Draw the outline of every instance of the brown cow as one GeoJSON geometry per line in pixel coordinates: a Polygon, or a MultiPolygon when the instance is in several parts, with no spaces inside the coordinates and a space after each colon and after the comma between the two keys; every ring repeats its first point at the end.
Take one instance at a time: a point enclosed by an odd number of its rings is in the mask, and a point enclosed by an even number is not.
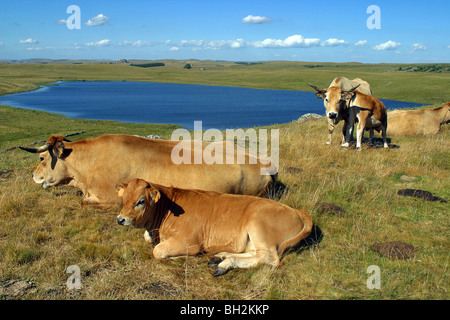
{"type": "Polygon", "coordinates": [[[215,263],[221,260],[213,276],[221,275],[233,268],[250,268],[262,263],[272,266],[278,266],[283,253],[309,235],[314,224],[306,211],[294,209],[273,200],[249,196],[225,194],[208,191],[180,189],[153,184],[140,179],[133,179],[128,185],[124,184],[118,185],[116,190],[123,198],[123,207],[117,218],[118,224],[146,228],[146,234],[150,234],[160,242],[153,248],[153,254],[156,259],[172,258],[205,252],[215,254],[215,263]]]}
{"type": "MultiPolygon", "coordinates": [[[[316,94],[317,97],[324,100],[324,105],[326,109],[326,115],[328,119],[329,129],[329,136],[326,143],[330,145],[335,126],[342,120],[344,120],[342,144],[345,140],[346,131],[348,120],[348,112],[345,105],[345,101],[343,101],[341,95],[342,91],[350,90],[355,87],[358,87],[358,91],[367,95],[372,95],[372,91],[369,83],[359,78],[357,78],[350,80],[344,77],[336,77],[326,89],[320,89],[311,84],[307,84],[312,87],[317,91],[316,94]]],[[[353,132],[353,127],[351,129],[353,132]]]]}
{"type": "MultiPolygon", "coordinates": [[[[229,193],[253,195],[262,195],[275,178],[275,175],[261,175],[261,168],[270,167],[270,163],[266,165],[247,153],[244,164],[219,164],[215,163],[209,164],[174,164],[172,160],[172,151],[179,141],[156,140],[127,135],[104,135],[96,138],[70,142],[60,136],[52,136],[43,147],[35,148],[21,148],[27,151],[40,154],[40,163],[33,174],[34,182],[41,184],[44,188],[64,184],[69,184],[81,189],[84,195],[83,204],[102,206],[119,204],[120,200],[115,191],[115,186],[120,183],[136,177],[147,179],[163,184],[187,188],[194,188],[229,193]]],[[[184,147],[183,152],[190,152],[192,159],[196,146],[191,149],[184,147]]],[[[205,148],[209,144],[204,143],[200,148],[205,148]]]]}
{"type": "Polygon", "coordinates": [[[358,122],[357,126],[356,145],[357,150],[361,151],[361,142],[364,131],[365,128],[370,129],[370,138],[369,143],[371,142],[374,133],[374,129],[381,132],[383,139],[384,148],[389,148],[386,140],[387,120],[387,114],[385,106],[380,100],[375,97],[361,93],[355,90],[357,86],[348,91],[343,91],[342,95],[342,99],[346,101],[349,115],[349,120],[347,128],[345,143],[342,144],[342,147],[348,147],[349,145],[351,134],[350,128],[352,128],[356,120],[358,122]]]}
{"type": "Polygon", "coordinates": [[[448,102],[441,107],[430,109],[408,110],[397,110],[388,112],[389,127],[387,133],[394,136],[407,135],[435,135],[440,131],[443,124],[450,123],[450,102],[448,102]]]}

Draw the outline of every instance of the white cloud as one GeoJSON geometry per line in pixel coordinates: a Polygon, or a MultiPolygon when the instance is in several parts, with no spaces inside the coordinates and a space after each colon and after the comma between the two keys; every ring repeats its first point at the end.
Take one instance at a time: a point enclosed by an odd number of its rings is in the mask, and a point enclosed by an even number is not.
{"type": "Polygon", "coordinates": [[[25,50],[32,51],[40,51],[44,49],[44,48],[37,46],[32,46],[34,47],[29,47],[25,50]]]}
{"type": "Polygon", "coordinates": [[[364,46],[368,44],[368,41],[366,40],[361,40],[357,41],[355,44],[354,42],[354,46],[364,46]]]}
{"type": "Polygon", "coordinates": [[[29,38],[27,39],[18,41],[22,44],[37,44],[40,42],[36,40],[31,38],[29,38]]]}
{"type": "Polygon", "coordinates": [[[67,23],[67,20],[65,19],[58,19],[56,23],[59,25],[62,25],[67,23]]]}
{"type": "Polygon", "coordinates": [[[85,25],[90,27],[95,26],[99,26],[103,25],[109,21],[109,18],[102,14],[97,15],[97,16],[90,19],[85,23],[84,23],[85,25]]]}
{"type": "Polygon", "coordinates": [[[108,39],[104,39],[99,41],[93,42],[89,42],[85,44],[86,46],[91,47],[104,47],[111,46],[112,42],[112,41],[108,39]]]}
{"type": "Polygon", "coordinates": [[[182,40],[179,44],[179,46],[188,47],[194,47],[195,50],[207,49],[208,50],[216,50],[224,48],[240,48],[246,46],[246,42],[242,39],[238,39],[234,40],[214,40],[210,41],[206,40],[182,40]]]}
{"type": "Polygon", "coordinates": [[[258,41],[250,43],[255,47],[260,48],[285,48],[300,47],[307,48],[305,47],[320,46],[320,39],[316,38],[305,38],[301,35],[293,35],[283,40],[281,39],[266,39],[262,41],[258,41]]]}
{"type": "Polygon", "coordinates": [[[179,51],[179,48],[175,46],[172,47],[168,50],[173,51],[179,51]]]}
{"type": "Polygon", "coordinates": [[[388,41],[380,44],[372,48],[375,50],[393,50],[401,46],[401,43],[396,42],[391,40],[388,41]]]}
{"type": "Polygon", "coordinates": [[[344,40],[340,40],[335,38],[331,38],[325,41],[326,42],[321,43],[321,46],[328,47],[332,47],[344,45],[344,46],[348,45],[348,42],[344,40]]]}
{"type": "Polygon", "coordinates": [[[450,49],[450,45],[448,45],[447,48],[450,49]]]}
{"type": "Polygon", "coordinates": [[[414,52],[419,51],[423,51],[428,49],[424,44],[418,43],[414,43],[412,46],[412,51],[414,52]]]}
{"type": "Polygon", "coordinates": [[[272,19],[267,17],[262,16],[258,16],[249,15],[241,20],[243,23],[252,24],[263,24],[268,23],[272,21],[272,19]]]}
{"type": "Polygon", "coordinates": [[[153,42],[137,40],[138,41],[124,41],[121,43],[119,44],[122,46],[141,47],[152,46],[152,45],[156,45],[158,43],[153,42]]]}

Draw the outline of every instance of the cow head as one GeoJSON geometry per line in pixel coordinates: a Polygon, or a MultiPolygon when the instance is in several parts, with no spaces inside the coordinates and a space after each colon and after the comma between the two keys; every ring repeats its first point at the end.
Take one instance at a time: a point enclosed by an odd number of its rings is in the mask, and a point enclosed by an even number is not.
{"type": "Polygon", "coordinates": [[[126,226],[132,225],[138,228],[143,228],[155,213],[156,207],[156,203],[161,199],[161,194],[159,190],[153,187],[147,182],[141,179],[132,179],[129,184],[122,183],[116,186],[116,190],[119,196],[122,197],[123,207],[120,213],[117,217],[117,224],[126,226]]]}
{"type": "Polygon", "coordinates": [[[64,142],[68,142],[67,138],[60,136],[51,136],[45,145],[38,148],[32,148],[18,147],[21,149],[33,153],[38,153],[39,155],[40,162],[33,174],[33,181],[42,185],[44,189],[61,184],[66,184],[72,179],[68,173],[67,166],[64,161],[70,154],[72,150],[65,147],[64,142]]]}
{"type": "Polygon", "coordinates": [[[352,99],[356,94],[355,90],[360,86],[358,85],[347,91],[342,91],[341,94],[341,101],[345,101],[346,103],[352,99]]]}
{"type": "Polygon", "coordinates": [[[444,121],[444,123],[448,124],[449,122],[450,124],[450,102],[447,102],[444,106],[445,109],[446,107],[446,115],[444,121]]]}
{"type": "MultiPolygon", "coordinates": [[[[313,85],[307,84],[316,90],[316,96],[319,98],[324,100],[324,105],[326,109],[326,116],[336,124],[340,120],[339,118],[342,108],[346,106],[342,94],[347,91],[342,91],[341,88],[335,86],[331,86],[326,89],[320,89],[313,85]]],[[[353,92],[359,85],[348,91],[353,92]]]]}

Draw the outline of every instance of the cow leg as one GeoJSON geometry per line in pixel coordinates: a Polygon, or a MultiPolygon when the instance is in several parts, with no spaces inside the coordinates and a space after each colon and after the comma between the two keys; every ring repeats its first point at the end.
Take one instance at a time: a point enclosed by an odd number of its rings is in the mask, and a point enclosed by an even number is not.
{"type": "Polygon", "coordinates": [[[344,126],[343,131],[345,131],[344,135],[345,137],[345,142],[341,144],[341,147],[349,147],[349,145],[352,135],[353,137],[354,120],[354,116],[353,111],[354,110],[350,109],[349,114],[349,118],[348,122],[344,122],[344,126]]]}
{"type": "Polygon", "coordinates": [[[328,120],[328,124],[329,134],[328,139],[326,143],[327,145],[331,144],[332,136],[335,127],[333,123],[333,120],[329,119],[328,120]]]}
{"type": "Polygon", "coordinates": [[[386,126],[382,126],[382,132],[383,142],[384,148],[389,148],[386,137],[387,130],[386,126]]]}
{"type": "Polygon", "coordinates": [[[360,115],[358,120],[359,120],[357,127],[357,140],[356,147],[358,151],[361,151],[361,145],[362,139],[364,132],[366,122],[366,118],[365,117],[360,115]]]}
{"type": "Polygon", "coordinates": [[[374,130],[375,129],[371,128],[369,130],[370,134],[369,132],[369,145],[372,146],[374,134],[374,130]]]}
{"type": "Polygon", "coordinates": [[[149,243],[153,243],[151,242],[153,241],[151,236],[149,232],[148,231],[147,229],[144,234],[144,240],[149,243]]]}
{"type": "Polygon", "coordinates": [[[185,245],[185,239],[180,240],[175,238],[171,238],[164,241],[155,246],[153,253],[154,258],[158,260],[169,258],[174,258],[186,256],[192,256],[198,254],[200,251],[200,247],[197,245],[185,245]]]}
{"type": "Polygon", "coordinates": [[[276,249],[263,248],[252,251],[241,253],[233,253],[223,252],[214,256],[223,259],[223,261],[219,263],[214,276],[223,275],[231,269],[236,268],[242,268],[246,269],[255,267],[259,264],[262,263],[270,265],[274,267],[278,266],[280,260],[276,249]]]}

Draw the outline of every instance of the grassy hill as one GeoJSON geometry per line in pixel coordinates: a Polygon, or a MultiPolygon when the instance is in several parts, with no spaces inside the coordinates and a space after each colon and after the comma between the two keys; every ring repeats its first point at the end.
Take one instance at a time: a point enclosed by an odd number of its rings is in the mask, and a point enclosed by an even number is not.
{"type": "MultiPolygon", "coordinates": [[[[399,196],[398,190],[408,188],[425,190],[450,201],[449,157],[450,145],[450,129],[447,125],[437,136],[401,137],[391,138],[389,150],[363,145],[363,152],[356,152],[354,148],[341,149],[337,135],[331,145],[326,145],[327,125],[325,119],[274,125],[267,128],[280,130],[280,158],[279,179],[289,190],[282,195],[275,195],[277,200],[290,206],[307,210],[311,215],[315,224],[316,243],[302,250],[288,254],[280,268],[274,269],[264,266],[249,270],[233,270],[218,279],[211,276],[212,270],[207,266],[210,256],[191,257],[162,262],[153,260],[151,247],[143,239],[143,230],[121,227],[114,221],[119,212],[82,208],[80,195],[75,188],[58,187],[45,190],[31,180],[31,175],[39,161],[37,156],[16,149],[4,150],[19,145],[27,145],[47,139],[51,133],[66,134],[85,131],[70,139],[77,140],[108,133],[124,133],[141,135],[158,134],[167,139],[177,126],[69,119],[49,113],[0,106],[0,217],[0,285],[10,279],[26,279],[34,285],[20,299],[358,299],[448,299],[448,255],[449,204],[399,196]],[[375,242],[403,241],[419,249],[413,258],[405,260],[391,260],[370,249],[375,242]],[[66,290],[67,268],[71,265],[80,266],[82,289],[78,291],[66,290]],[[370,265],[379,266],[381,271],[381,290],[369,290],[366,285],[369,276],[366,272],[370,265]],[[346,211],[342,216],[317,209],[319,202],[333,203],[346,211]],[[416,178],[412,181],[402,180],[403,175],[416,178]]],[[[0,82],[3,93],[30,89],[37,84],[61,79],[163,81],[182,81],[200,83],[308,90],[303,81],[326,87],[335,75],[367,78],[381,98],[401,100],[404,91],[418,98],[407,101],[424,102],[440,101],[449,97],[448,74],[394,73],[398,66],[349,64],[342,66],[320,63],[325,67],[310,68],[298,63],[277,62],[247,66],[228,63],[224,66],[216,66],[222,62],[192,62],[195,69],[183,70],[184,61],[173,67],[165,67],[144,69],[118,65],[71,65],[61,68],[57,65],[0,65],[0,82]],[[421,101],[417,89],[427,95],[421,101]],[[197,63],[208,70],[195,70],[197,63]]]]}

